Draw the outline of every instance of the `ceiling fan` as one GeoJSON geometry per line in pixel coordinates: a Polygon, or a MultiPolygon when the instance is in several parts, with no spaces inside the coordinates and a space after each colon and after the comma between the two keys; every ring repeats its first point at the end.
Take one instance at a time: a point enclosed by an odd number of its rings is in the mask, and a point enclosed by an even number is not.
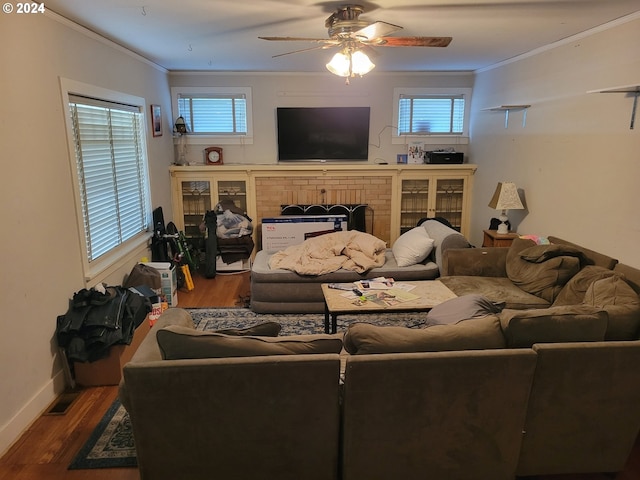
{"type": "Polygon", "coordinates": [[[325,21],[328,32],[329,38],[284,37],[264,36],[259,39],[274,41],[300,41],[313,42],[320,45],[312,47],[274,55],[276,57],[319,49],[338,47],[340,50],[326,67],[334,74],[348,78],[357,75],[363,75],[375,67],[366,54],[372,54],[372,47],[447,47],[451,41],[453,37],[426,37],[422,36],[406,37],[393,37],[388,35],[404,27],[381,21],[370,22],[359,18],[364,11],[364,7],[360,5],[348,4],[339,6],[325,21]]]}

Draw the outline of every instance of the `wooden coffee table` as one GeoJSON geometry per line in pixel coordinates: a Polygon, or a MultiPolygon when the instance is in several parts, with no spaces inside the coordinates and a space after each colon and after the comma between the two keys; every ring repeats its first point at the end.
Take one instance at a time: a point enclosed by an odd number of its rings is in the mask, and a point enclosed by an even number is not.
{"type": "Polygon", "coordinates": [[[347,313],[358,314],[389,312],[400,312],[427,311],[439,304],[449,299],[456,298],[456,294],[438,280],[417,281],[397,282],[416,286],[409,293],[417,295],[416,299],[392,305],[381,305],[367,300],[356,305],[353,299],[345,298],[343,290],[329,288],[329,284],[325,283],[321,284],[324,299],[325,309],[324,321],[325,333],[337,333],[337,319],[338,315],[347,313]]]}

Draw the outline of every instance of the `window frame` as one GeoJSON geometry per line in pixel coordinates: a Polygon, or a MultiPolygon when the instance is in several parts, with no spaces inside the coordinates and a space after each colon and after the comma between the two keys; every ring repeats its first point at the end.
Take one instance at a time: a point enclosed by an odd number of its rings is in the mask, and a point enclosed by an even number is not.
{"type": "Polygon", "coordinates": [[[469,125],[472,88],[431,88],[394,88],[393,101],[393,124],[391,139],[391,144],[405,144],[412,141],[421,140],[424,144],[437,145],[446,145],[469,144],[469,125]],[[462,96],[465,102],[463,122],[463,131],[461,134],[451,133],[446,134],[438,133],[416,133],[405,135],[398,135],[399,115],[399,109],[400,99],[402,95],[419,97],[422,96],[434,96],[451,97],[462,96]]]}
{"type": "Polygon", "coordinates": [[[147,116],[147,106],[144,98],[91,85],[64,78],[60,78],[68,145],[70,169],[76,212],[78,238],[81,251],[82,266],[86,287],[102,282],[117,269],[125,266],[127,262],[138,257],[141,249],[147,249],[148,242],[151,237],[152,213],[148,152],[149,122],[147,116]],[[146,230],[140,232],[92,260],[89,260],[83,208],[83,196],[80,186],[80,174],[77,163],[76,154],[76,147],[73,130],[73,120],[71,116],[70,102],[73,95],[93,98],[109,102],[135,106],[139,109],[141,117],[141,142],[145,183],[145,190],[143,195],[146,206],[146,230]]]}
{"type": "Polygon", "coordinates": [[[171,87],[172,109],[172,113],[174,121],[179,117],[178,99],[181,94],[193,96],[200,94],[207,97],[211,97],[220,96],[220,98],[228,98],[233,95],[244,95],[246,104],[246,114],[247,134],[209,133],[193,133],[189,132],[185,135],[187,144],[208,144],[213,142],[218,145],[238,145],[253,144],[252,88],[250,87],[171,87]]]}

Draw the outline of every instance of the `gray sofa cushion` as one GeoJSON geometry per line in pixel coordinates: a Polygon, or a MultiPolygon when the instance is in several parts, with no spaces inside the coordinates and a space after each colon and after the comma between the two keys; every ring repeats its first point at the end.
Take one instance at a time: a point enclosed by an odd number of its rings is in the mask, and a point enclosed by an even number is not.
{"type": "Polygon", "coordinates": [[[279,355],[338,353],[342,350],[342,341],[339,336],[322,334],[279,337],[271,337],[231,336],[210,332],[201,332],[188,327],[172,325],[157,331],[157,340],[163,359],[168,360],[204,358],[212,358],[279,355]]]}
{"type": "Polygon", "coordinates": [[[590,285],[585,295],[584,304],[604,309],[608,315],[608,325],[606,335],[606,340],[628,340],[637,339],[640,326],[640,299],[634,290],[620,275],[616,275],[597,280],[590,285]]]}
{"type": "Polygon", "coordinates": [[[505,309],[499,316],[503,331],[509,348],[531,347],[534,343],[548,343],[594,341],[604,341],[608,318],[606,313],[601,308],[584,305],[551,307],[546,309],[518,310],[505,309]]]}
{"type": "Polygon", "coordinates": [[[453,276],[441,277],[438,279],[458,296],[474,294],[480,294],[497,303],[505,302],[505,307],[516,309],[541,308],[549,307],[550,303],[544,299],[532,294],[528,293],[514,285],[510,279],[505,277],[484,277],[471,275],[469,276],[453,276]]]}
{"type": "Polygon", "coordinates": [[[443,252],[449,249],[456,248],[468,248],[471,246],[467,239],[460,233],[453,230],[437,220],[427,220],[420,225],[426,230],[429,237],[435,239],[434,248],[430,256],[436,264],[439,271],[443,271],[443,252]]]}
{"type": "Polygon", "coordinates": [[[364,323],[351,324],[344,336],[344,347],[350,354],[372,354],[422,352],[490,349],[505,348],[505,340],[501,330],[498,316],[491,315],[486,317],[467,320],[451,325],[436,325],[421,329],[413,329],[404,327],[384,326],[377,326],[364,323]]]}
{"type": "Polygon", "coordinates": [[[500,313],[504,307],[504,303],[496,303],[481,295],[477,294],[471,294],[457,297],[446,301],[434,307],[428,312],[426,325],[430,326],[432,325],[453,324],[465,320],[483,317],[493,314],[500,313]]]}
{"type": "Polygon", "coordinates": [[[567,255],[562,255],[562,246],[550,245],[535,246],[533,241],[526,239],[516,238],[509,249],[506,262],[506,270],[508,278],[517,286],[523,290],[544,299],[551,304],[562,288],[580,269],[580,258],[572,247],[567,247],[567,255]],[[548,249],[549,253],[545,255],[545,249],[548,249]],[[525,258],[534,259],[530,261],[525,258]]]}
{"type": "Polygon", "coordinates": [[[262,336],[277,337],[281,330],[282,326],[276,322],[263,322],[252,326],[244,328],[232,328],[215,330],[214,332],[231,336],[262,336]]]}
{"type": "Polygon", "coordinates": [[[385,264],[381,267],[374,268],[363,274],[341,269],[328,274],[313,276],[304,276],[288,270],[280,269],[271,269],[268,264],[271,254],[263,250],[258,252],[252,267],[251,277],[252,283],[280,283],[309,284],[353,282],[365,278],[373,278],[381,276],[396,278],[404,281],[430,279],[436,278],[439,274],[438,266],[433,262],[427,262],[405,267],[399,267],[391,249],[386,249],[385,254],[385,264]]]}

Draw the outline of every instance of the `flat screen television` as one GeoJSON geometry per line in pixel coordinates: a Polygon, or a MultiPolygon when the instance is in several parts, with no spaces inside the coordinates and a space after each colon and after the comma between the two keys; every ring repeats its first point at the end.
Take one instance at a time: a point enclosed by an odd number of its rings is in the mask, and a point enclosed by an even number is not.
{"type": "Polygon", "coordinates": [[[278,107],[277,112],[277,131],[278,161],[368,161],[370,107],[278,107]]]}

